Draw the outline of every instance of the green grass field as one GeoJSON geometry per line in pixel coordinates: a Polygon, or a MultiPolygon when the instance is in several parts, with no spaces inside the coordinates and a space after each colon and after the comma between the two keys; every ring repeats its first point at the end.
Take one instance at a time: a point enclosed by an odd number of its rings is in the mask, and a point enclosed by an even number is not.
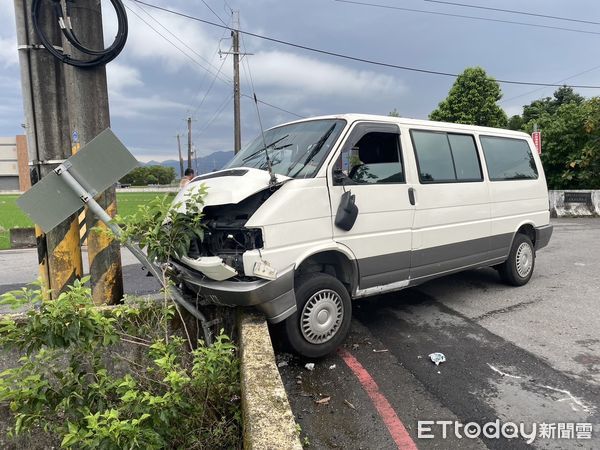
{"type": "MultiPolygon", "coordinates": [[[[16,203],[18,195],[0,195],[0,250],[2,250],[10,248],[9,231],[11,228],[24,227],[32,227],[33,225],[29,218],[23,213],[16,203]]],[[[125,216],[134,212],[137,208],[137,206],[146,202],[159,195],[168,195],[162,193],[152,192],[130,193],[123,193],[119,192],[117,195],[117,205],[119,214],[125,216]]]]}

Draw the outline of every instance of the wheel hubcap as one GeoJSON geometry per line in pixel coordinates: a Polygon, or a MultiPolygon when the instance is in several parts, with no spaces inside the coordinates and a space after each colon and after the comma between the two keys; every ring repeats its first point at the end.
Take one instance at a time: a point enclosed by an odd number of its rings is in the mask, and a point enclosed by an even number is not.
{"type": "Polygon", "coordinates": [[[517,272],[520,277],[524,278],[528,276],[532,268],[533,262],[533,252],[531,246],[526,243],[522,243],[518,248],[516,254],[516,266],[517,272]]]}
{"type": "Polygon", "coordinates": [[[317,292],[310,297],[303,309],[301,315],[301,330],[304,338],[309,342],[313,344],[321,344],[327,342],[336,334],[340,327],[344,316],[342,301],[341,297],[334,291],[329,289],[324,289],[317,292]]]}

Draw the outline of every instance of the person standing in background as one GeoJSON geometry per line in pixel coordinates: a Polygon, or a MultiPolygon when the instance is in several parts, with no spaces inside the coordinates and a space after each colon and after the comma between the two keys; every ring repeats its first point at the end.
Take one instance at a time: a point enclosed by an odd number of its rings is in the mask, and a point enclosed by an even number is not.
{"type": "Polygon", "coordinates": [[[179,184],[180,189],[184,187],[191,182],[191,181],[194,177],[194,170],[190,168],[187,168],[184,173],[184,177],[181,180],[179,184]]]}

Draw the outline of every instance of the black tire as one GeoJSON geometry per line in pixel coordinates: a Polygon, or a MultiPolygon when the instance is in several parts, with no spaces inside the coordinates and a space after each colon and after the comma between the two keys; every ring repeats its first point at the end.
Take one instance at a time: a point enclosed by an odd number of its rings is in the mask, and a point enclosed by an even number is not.
{"type": "Polygon", "coordinates": [[[350,327],[352,308],[350,296],[345,286],[337,279],[330,275],[322,273],[310,273],[299,277],[295,282],[295,291],[297,306],[297,312],[285,320],[284,327],[286,337],[293,351],[302,356],[310,358],[320,358],[336,350],[346,338],[350,327]],[[322,325],[313,321],[318,320],[319,312],[323,312],[320,316],[325,317],[324,328],[321,334],[316,333],[315,327],[322,325]],[[303,330],[301,320],[304,316],[305,326],[303,330]],[[311,328],[311,319],[315,326],[311,328]],[[320,296],[312,297],[320,293],[320,296]],[[310,299],[311,304],[307,305],[310,299]]]}
{"type": "Polygon", "coordinates": [[[518,233],[515,237],[507,260],[497,268],[503,281],[508,284],[514,286],[521,286],[527,284],[533,273],[535,265],[535,249],[530,238],[526,235],[518,233]]]}

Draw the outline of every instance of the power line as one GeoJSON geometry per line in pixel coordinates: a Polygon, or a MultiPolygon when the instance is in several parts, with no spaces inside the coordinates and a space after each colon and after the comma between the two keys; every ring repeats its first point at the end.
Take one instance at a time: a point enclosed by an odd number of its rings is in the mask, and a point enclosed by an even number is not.
{"type": "MultiPolygon", "coordinates": [[[[260,103],[270,107],[276,109],[294,116],[303,119],[301,118],[306,118],[306,117],[290,111],[272,104],[262,100],[258,99],[257,98],[258,103],[260,103]]],[[[250,99],[254,102],[254,97],[247,94],[242,94],[242,96],[250,99]]]]}
{"type": "MultiPolygon", "coordinates": [[[[146,14],[160,26],[194,54],[205,62],[211,67],[216,70],[216,72],[208,88],[199,104],[189,115],[192,116],[200,109],[212,89],[217,78],[226,83],[231,83],[231,80],[229,80],[220,76],[222,68],[226,59],[222,63],[218,69],[209,61],[197,52],[186,43],[173,33],[164,25],[141,6],[136,4],[137,7],[146,14]]],[[[212,73],[207,70],[201,80],[200,86],[203,86],[207,76],[212,73]]],[[[178,130],[178,134],[182,131],[180,126],[178,130]]],[[[218,53],[218,48],[216,53],[218,53]]]]}
{"type": "MultiPolygon", "coordinates": [[[[220,71],[216,66],[215,66],[207,59],[195,50],[189,45],[180,38],[174,33],[172,32],[164,25],[144,8],[136,4],[139,10],[143,12],[168,33],[197,57],[205,63],[214,70],[220,71]]],[[[230,83],[231,83],[231,80],[222,80],[230,83]]]]}
{"type": "MultiPolygon", "coordinates": [[[[205,75],[202,80],[202,85],[208,73],[214,76],[206,92],[199,105],[194,110],[194,114],[201,107],[211,90],[217,78],[222,81],[231,85],[231,81],[221,77],[221,71],[227,58],[225,58],[215,73],[206,68],[197,61],[185,51],[179,47],[165,36],[157,30],[127,5],[125,5],[129,11],[130,11],[149,27],[193,62],[205,70],[205,75]]],[[[198,56],[200,56],[183,41],[180,39],[159,21],[143,8],[136,4],[138,8],[150,17],[169,33],[186,47],[192,51],[198,56]]],[[[218,108],[217,112],[201,131],[201,133],[209,127],[212,123],[221,113],[228,102],[227,101],[218,108]]],[[[213,68],[212,64],[203,58],[213,68]]],[[[181,130],[181,127],[178,131],[178,134],[181,130]]],[[[218,50],[214,53],[217,54],[218,50]]]]}
{"type": "Polygon", "coordinates": [[[568,28],[548,25],[544,25],[527,22],[522,22],[499,19],[488,18],[479,16],[473,16],[458,14],[440,12],[394,6],[381,4],[364,2],[351,0],[333,0],[337,2],[371,7],[395,10],[428,14],[449,17],[464,18],[474,20],[511,24],[564,31],[587,34],[600,35],[600,32],[568,28]]]}
{"type": "Polygon", "coordinates": [[[201,0],[204,5],[216,16],[223,25],[227,26],[226,22],[215,12],[205,0],[201,0]]]}
{"type": "Polygon", "coordinates": [[[223,0],[224,6],[224,10],[230,14],[233,14],[234,11],[230,5],[226,0],[223,0]]]}
{"type": "Polygon", "coordinates": [[[534,13],[523,11],[514,10],[490,7],[488,7],[477,5],[466,4],[454,2],[438,0],[424,0],[425,2],[442,4],[462,7],[500,12],[544,18],[565,21],[588,24],[600,25],[600,22],[556,16],[534,13]]]}
{"type": "MultiPolygon", "coordinates": [[[[227,54],[222,60],[221,64],[218,69],[217,74],[212,80],[207,91],[197,107],[189,114],[194,116],[204,103],[209,94],[214,86],[216,80],[218,79],[222,81],[222,78],[218,77],[218,74],[220,74],[224,66],[224,65],[228,58],[227,54]]],[[[224,29],[222,35],[216,50],[213,56],[213,60],[216,55],[220,55],[220,43],[224,40],[228,30],[224,29]]],[[[228,83],[230,86],[233,82],[228,79],[228,83]]]]}
{"type": "Polygon", "coordinates": [[[200,134],[207,130],[217,118],[221,115],[223,111],[230,103],[233,99],[233,95],[232,93],[227,95],[227,97],[224,102],[220,105],[216,112],[213,116],[205,125],[199,132],[199,134],[200,134]]]}
{"type": "MultiPolygon", "coordinates": [[[[195,64],[202,68],[204,70],[214,75],[214,73],[209,69],[204,66],[177,45],[154,27],[143,18],[135,11],[127,5],[124,6],[156,33],[174,47],[195,64]]],[[[228,83],[228,81],[222,80],[228,83]]]]}
{"type": "MultiPolygon", "coordinates": [[[[293,112],[261,100],[257,98],[253,78],[250,67],[249,58],[246,56],[242,61],[242,66],[244,69],[244,61],[247,67],[247,79],[248,77],[250,82],[249,84],[252,90],[253,96],[242,94],[242,96],[250,99],[256,104],[257,102],[265,105],[272,108],[286,113],[301,119],[305,117],[293,112]]],[[[248,55],[243,34],[241,34],[241,40],[243,48],[244,54],[248,55]]],[[[246,74],[246,70],[244,70],[245,75],[246,74]]]]}
{"type": "Polygon", "coordinates": [[[214,85],[216,80],[222,69],[227,59],[227,55],[226,55],[222,62],[220,67],[219,67],[217,75],[213,78],[205,94],[199,104],[194,110],[191,115],[193,115],[198,111],[203,104],[206,99],[211,91],[214,85]]]}
{"type": "MultiPolygon", "coordinates": [[[[524,97],[539,91],[546,89],[546,87],[541,87],[509,98],[507,99],[501,99],[498,103],[505,103],[519,98],[524,97]]],[[[599,65],[578,73],[562,79],[555,83],[563,83],[570,79],[575,78],[593,71],[600,69],[600,65],[599,65]]]]}
{"type": "MultiPolygon", "coordinates": [[[[208,73],[214,76],[214,77],[207,91],[203,97],[200,103],[194,110],[192,116],[201,107],[211,90],[217,78],[227,84],[231,84],[231,80],[222,78],[220,74],[227,57],[223,60],[216,73],[211,72],[197,61],[184,50],[179,47],[173,42],[161,33],[127,5],[124,6],[131,12],[161,37],[178,50],[185,56],[208,73]]],[[[213,117],[200,132],[205,130],[218,118],[233,97],[232,95],[230,99],[229,96],[224,103],[219,107],[213,117]]],[[[152,16],[140,6],[140,10],[147,14],[161,26],[165,30],[188,48],[191,48],[167,28],[157,19],[152,16]]],[[[285,109],[264,101],[258,100],[258,102],[270,107],[300,118],[304,117],[285,109]]],[[[136,2],[136,0],[130,0],[136,3],[140,3],[158,9],[163,9],[159,7],[157,8],[152,5],[141,2],[136,2]]],[[[231,31],[231,28],[227,25],[221,26],[216,24],[214,25],[231,31]]],[[[245,94],[241,96],[253,98],[245,94]]],[[[212,68],[214,66],[209,62],[212,68]]],[[[172,12],[167,10],[166,12],[172,12]]]]}
{"type": "MultiPolygon", "coordinates": [[[[245,75],[254,95],[256,95],[252,74],[250,68],[249,59],[246,57],[242,59],[242,66],[245,75]],[[247,73],[244,65],[245,61],[247,68],[247,73]]],[[[263,104],[270,107],[281,111],[296,117],[299,118],[304,118],[306,117],[277,106],[258,99],[257,97],[256,102],[263,104]]],[[[241,38],[244,54],[248,55],[244,39],[241,38]]],[[[254,101],[256,97],[245,94],[241,95],[254,101]]]]}
{"type": "MultiPolygon", "coordinates": [[[[238,30],[240,33],[279,44],[301,49],[308,51],[327,55],[335,57],[373,65],[408,71],[456,78],[460,75],[455,73],[437,71],[400,65],[367,59],[339,53],[315,48],[278,39],[242,30],[238,30]]],[[[232,27],[227,27],[210,21],[151,4],[141,0],[131,0],[138,3],[173,14],[213,26],[222,28],[226,28],[233,31],[232,27]]],[[[518,85],[540,86],[551,87],[560,87],[561,84],[496,79],[498,83],[518,85]]],[[[588,85],[571,85],[571,87],[583,89],[600,89],[600,86],[588,85]]]]}

